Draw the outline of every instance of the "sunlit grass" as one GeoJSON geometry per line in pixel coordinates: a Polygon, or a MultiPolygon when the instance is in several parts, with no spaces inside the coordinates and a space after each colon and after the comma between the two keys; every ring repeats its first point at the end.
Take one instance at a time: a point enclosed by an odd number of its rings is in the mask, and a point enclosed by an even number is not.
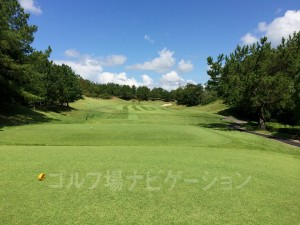
{"type": "Polygon", "coordinates": [[[225,122],[219,116],[212,113],[224,107],[218,103],[210,106],[185,108],[181,106],[161,107],[164,102],[135,102],[116,99],[110,100],[99,100],[87,98],[70,105],[75,109],[61,113],[49,112],[40,112],[48,119],[45,123],[14,126],[6,126],[0,129],[1,176],[0,181],[0,224],[297,224],[300,220],[300,156],[299,148],[293,147],[257,136],[228,129],[225,122]],[[38,181],[37,177],[43,171],[47,176],[44,181],[38,181]]]}

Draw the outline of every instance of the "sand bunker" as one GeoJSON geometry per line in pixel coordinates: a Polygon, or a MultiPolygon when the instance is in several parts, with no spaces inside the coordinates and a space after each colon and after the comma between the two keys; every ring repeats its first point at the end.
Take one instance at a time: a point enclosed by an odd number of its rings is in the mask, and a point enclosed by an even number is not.
{"type": "Polygon", "coordinates": [[[163,107],[171,106],[172,104],[173,103],[169,103],[161,105],[163,107]]]}

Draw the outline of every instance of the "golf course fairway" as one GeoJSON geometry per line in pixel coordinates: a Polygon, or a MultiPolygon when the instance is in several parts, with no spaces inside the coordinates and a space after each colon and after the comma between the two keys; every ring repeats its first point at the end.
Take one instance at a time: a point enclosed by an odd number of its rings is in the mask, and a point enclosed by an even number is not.
{"type": "Polygon", "coordinates": [[[0,126],[0,224],[6,225],[81,224],[147,224],[151,225],[184,224],[190,225],[209,224],[272,224],[285,225],[300,224],[300,148],[250,134],[229,129],[226,121],[220,120],[221,116],[214,113],[216,109],[204,106],[196,107],[171,106],[163,107],[164,102],[155,101],[143,102],[124,101],[119,99],[105,100],[86,98],[70,105],[74,109],[57,113],[52,111],[44,112],[36,111],[44,120],[39,123],[35,121],[22,125],[0,126]],[[45,179],[39,181],[38,175],[45,172],[45,179]]]}

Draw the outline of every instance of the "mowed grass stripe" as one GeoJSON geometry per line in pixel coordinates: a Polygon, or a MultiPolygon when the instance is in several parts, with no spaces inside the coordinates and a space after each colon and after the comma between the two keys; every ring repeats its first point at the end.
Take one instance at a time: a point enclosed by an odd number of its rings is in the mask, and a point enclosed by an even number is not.
{"type": "Polygon", "coordinates": [[[137,105],[133,105],[131,106],[133,110],[134,109],[136,111],[143,111],[136,106],[137,105]]]}
{"type": "Polygon", "coordinates": [[[151,109],[142,105],[141,104],[140,108],[147,111],[153,111],[151,109]]]}
{"type": "Polygon", "coordinates": [[[127,113],[128,111],[128,105],[126,105],[122,107],[123,111],[127,113]]]}
{"type": "Polygon", "coordinates": [[[128,114],[127,113],[123,113],[119,112],[121,113],[111,113],[105,118],[108,119],[127,119],[128,118],[128,114]]]}

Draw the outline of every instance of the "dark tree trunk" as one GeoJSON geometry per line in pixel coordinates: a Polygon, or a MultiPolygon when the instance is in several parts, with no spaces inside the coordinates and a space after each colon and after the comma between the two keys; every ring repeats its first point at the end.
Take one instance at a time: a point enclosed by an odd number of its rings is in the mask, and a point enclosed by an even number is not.
{"type": "Polygon", "coordinates": [[[259,110],[259,128],[263,130],[267,129],[266,128],[266,124],[264,112],[263,106],[261,106],[259,110]]]}
{"type": "Polygon", "coordinates": [[[259,128],[263,130],[267,129],[266,128],[266,126],[264,118],[260,118],[259,121],[259,128]]]}

